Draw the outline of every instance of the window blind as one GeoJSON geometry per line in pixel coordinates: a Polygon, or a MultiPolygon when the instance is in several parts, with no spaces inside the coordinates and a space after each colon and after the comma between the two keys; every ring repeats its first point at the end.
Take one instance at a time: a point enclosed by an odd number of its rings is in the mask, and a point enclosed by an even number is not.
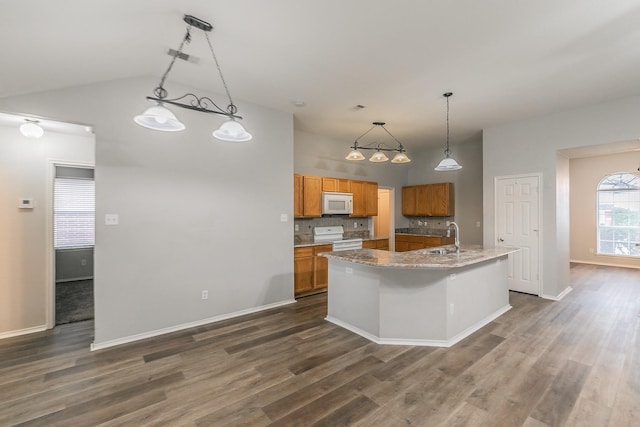
{"type": "Polygon", "coordinates": [[[84,179],[56,177],[54,181],[54,247],[58,249],[93,246],[95,241],[95,181],[91,179],[84,179]]]}

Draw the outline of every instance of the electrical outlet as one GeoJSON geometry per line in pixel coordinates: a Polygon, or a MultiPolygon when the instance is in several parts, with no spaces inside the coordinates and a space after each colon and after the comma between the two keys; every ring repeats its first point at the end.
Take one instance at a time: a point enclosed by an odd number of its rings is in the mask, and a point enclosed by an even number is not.
{"type": "Polygon", "coordinates": [[[355,221],[353,226],[355,230],[358,226],[358,223],[356,222],[355,221]]]}
{"type": "Polygon", "coordinates": [[[202,300],[207,300],[208,298],[208,290],[202,290],[202,300]]]}
{"type": "Polygon", "coordinates": [[[299,230],[299,224],[295,224],[294,227],[294,229],[297,233],[299,230]]]}

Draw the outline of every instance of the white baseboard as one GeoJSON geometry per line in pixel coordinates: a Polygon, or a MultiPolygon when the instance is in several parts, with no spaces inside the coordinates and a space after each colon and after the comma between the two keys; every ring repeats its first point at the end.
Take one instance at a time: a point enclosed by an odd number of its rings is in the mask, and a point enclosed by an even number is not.
{"type": "Polygon", "coordinates": [[[541,294],[540,297],[546,299],[550,300],[559,301],[563,299],[568,293],[572,291],[573,287],[568,286],[557,296],[550,295],[546,294],[541,294]]]}
{"type": "Polygon", "coordinates": [[[19,330],[11,331],[0,333],[0,339],[4,339],[33,333],[46,331],[47,329],[46,325],[42,325],[40,326],[32,327],[19,330]]]}
{"type": "Polygon", "coordinates": [[[151,331],[112,340],[99,343],[91,343],[91,351],[99,350],[136,341],[161,335],[186,329],[233,318],[290,304],[297,301],[294,299],[279,302],[251,308],[235,312],[196,321],[161,329],[151,331]]]}
{"type": "Polygon", "coordinates": [[[606,263],[590,261],[570,260],[571,263],[584,264],[590,264],[594,265],[611,267],[628,268],[640,269],[640,266],[630,265],[611,263],[606,263]]]}
{"type": "Polygon", "coordinates": [[[511,309],[512,305],[507,305],[499,309],[470,327],[466,329],[458,334],[447,340],[406,339],[386,338],[381,338],[359,328],[342,321],[331,316],[324,317],[326,320],[357,334],[369,340],[378,344],[395,345],[425,346],[440,347],[450,347],[477,331],[511,309]]]}

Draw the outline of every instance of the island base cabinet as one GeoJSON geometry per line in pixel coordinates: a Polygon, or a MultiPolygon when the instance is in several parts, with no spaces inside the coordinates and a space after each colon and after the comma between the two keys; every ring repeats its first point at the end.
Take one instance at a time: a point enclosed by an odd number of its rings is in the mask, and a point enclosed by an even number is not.
{"type": "Polygon", "coordinates": [[[449,269],[427,268],[382,268],[333,259],[329,259],[329,274],[330,288],[328,296],[327,320],[379,344],[449,347],[491,322],[510,309],[508,285],[508,262],[507,255],[464,267],[449,269]]]}

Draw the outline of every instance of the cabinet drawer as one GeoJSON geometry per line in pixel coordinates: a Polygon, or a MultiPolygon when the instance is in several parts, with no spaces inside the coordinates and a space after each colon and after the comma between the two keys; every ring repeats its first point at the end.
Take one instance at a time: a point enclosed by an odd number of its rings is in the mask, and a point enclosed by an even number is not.
{"type": "Polygon", "coordinates": [[[332,250],[332,245],[321,245],[319,246],[314,246],[313,249],[313,253],[314,255],[318,255],[320,253],[327,252],[331,252],[332,250]]]}
{"type": "Polygon", "coordinates": [[[294,248],[294,259],[307,257],[311,257],[314,255],[313,251],[313,247],[302,247],[298,248],[294,248]]]}
{"type": "Polygon", "coordinates": [[[418,243],[422,244],[424,241],[424,236],[416,235],[409,235],[407,241],[410,243],[418,243]]]}

